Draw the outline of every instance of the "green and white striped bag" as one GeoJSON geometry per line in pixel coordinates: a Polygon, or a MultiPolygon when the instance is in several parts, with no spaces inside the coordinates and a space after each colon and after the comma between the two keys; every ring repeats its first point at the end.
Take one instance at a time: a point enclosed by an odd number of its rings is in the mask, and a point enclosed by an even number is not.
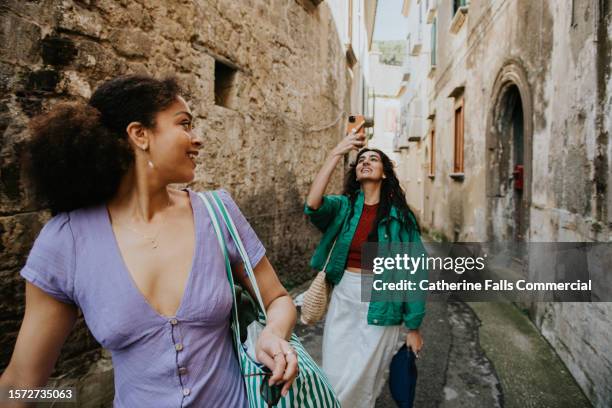
{"type": "MultiPolygon", "coordinates": [[[[260,392],[261,382],[269,380],[264,371],[264,366],[253,359],[247,352],[246,346],[240,342],[240,331],[238,315],[238,308],[235,295],[235,287],[225,239],[220,227],[220,222],[217,212],[213,211],[212,204],[217,209],[238,249],[250,282],[254,290],[260,311],[259,318],[249,326],[248,336],[253,337],[258,332],[251,329],[253,325],[265,326],[266,318],[266,312],[250,261],[234,224],[224,204],[216,192],[210,194],[198,193],[211,216],[214,229],[225,258],[226,270],[234,298],[232,326],[233,335],[242,374],[245,382],[250,408],[264,408],[268,406],[260,392]]],[[[276,406],[287,407],[340,408],[340,404],[326,376],[302,346],[297,336],[293,333],[289,342],[297,354],[299,372],[287,395],[281,398],[276,406]]],[[[256,338],[250,338],[244,343],[252,345],[256,344],[256,338]]]]}

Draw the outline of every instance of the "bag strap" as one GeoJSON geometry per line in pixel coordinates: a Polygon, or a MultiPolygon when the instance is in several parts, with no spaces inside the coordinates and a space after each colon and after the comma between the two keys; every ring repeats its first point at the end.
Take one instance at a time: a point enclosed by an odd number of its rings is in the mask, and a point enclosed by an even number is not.
{"type": "Polygon", "coordinates": [[[326,260],[322,270],[324,272],[326,272],[327,266],[331,257],[333,250],[338,239],[338,236],[337,236],[334,241],[332,246],[329,252],[326,260]]]}
{"type": "Polygon", "coordinates": [[[215,234],[222,251],[225,261],[226,271],[232,294],[233,302],[233,306],[232,310],[233,318],[231,323],[235,346],[240,348],[240,329],[238,315],[238,309],[235,294],[235,287],[226,243],[219,224],[219,220],[208,199],[204,193],[198,193],[198,195],[202,200],[209,213],[215,234]]]}
{"type": "Polygon", "coordinates": [[[240,236],[227,208],[216,191],[212,191],[211,194],[214,200],[213,202],[225,221],[228,230],[232,238],[235,243],[244,265],[245,270],[254,292],[255,293],[259,308],[267,322],[267,315],[262,298],[249,257],[240,236]]]}

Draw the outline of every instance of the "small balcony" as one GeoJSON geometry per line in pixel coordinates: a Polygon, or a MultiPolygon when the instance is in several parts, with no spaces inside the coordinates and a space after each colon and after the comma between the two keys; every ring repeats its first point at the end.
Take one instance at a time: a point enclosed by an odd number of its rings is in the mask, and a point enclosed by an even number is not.
{"type": "Polygon", "coordinates": [[[423,44],[422,33],[420,27],[419,27],[418,31],[413,33],[409,34],[408,39],[408,51],[410,56],[417,56],[421,53],[423,44]]]}
{"type": "Polygon", "coordinates": [[[422,140],[424,127],[423,124],[423,119],[419,117],[414,117],[410,119],[408,129],[409,129],[408,134],[408,142],[419,142],[422,140]]]}
{"type": "Polygon", "coordinates": [[[393,151],[397,153],[401,151],[401,149],[404,149],[409,147],[409,145],[408,140],[406,136],[403,132],[399,132],[394,135],[393,142],[393,151]]]}
{"type": "Polygon", "coordinates": [[[422,104],[421,99],[417,97],[408,105],[406,111],[407,111],[406,120],[405,132],[407,137],[407,142],[420,142],[424,134],[424,119],[422,113],[422,104]]]}
{"type": "Polygon", "coordinates": [[[458,33],[464,24],[466,19],[467,19],[468,7],[467,5],[463,5],[458,8],[451,22],[450,28],[450,32],[454,34],[458,33]]]}
{"type": "Polygon", "coordinates": [[[437,8],[437,0],[427,0],[426,7],[426,20],[427,24],[432,24],[433,21],[436,14],[437,8]]]}
{"type": "Polygon", "coordinates": [[[402,71],[403,75],[402,78],[402,82],[406,82],[405,83],[409,82],[411,77],[412,69],[411,57],[407,55],[404,59],[404,62],[402,67],[402,71]]]}
{"type": "Polygon", "coordinates": [[[431,65],[428,74],[428,79],[433,79],[435,77],[436,71],[436,65],[431,65]]]}

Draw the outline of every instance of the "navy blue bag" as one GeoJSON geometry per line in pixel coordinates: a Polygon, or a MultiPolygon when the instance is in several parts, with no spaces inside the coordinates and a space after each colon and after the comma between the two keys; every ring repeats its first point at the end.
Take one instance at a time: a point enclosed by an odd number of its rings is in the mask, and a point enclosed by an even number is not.
{"type": "Polygon", "coordinates": [[[415,361],[415,354],[404,344],[392,359],[390,367],[390,372],[389,385],[391,394],[398,407],[403,408],[412,408],[415,396],[417,377],[417,369],[415,361]]]}

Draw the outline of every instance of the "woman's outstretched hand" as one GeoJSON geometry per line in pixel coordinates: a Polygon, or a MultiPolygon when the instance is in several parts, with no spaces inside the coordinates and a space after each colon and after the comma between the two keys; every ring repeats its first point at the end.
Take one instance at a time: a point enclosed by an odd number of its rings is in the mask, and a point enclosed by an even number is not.
{"type": "Polygon", "coordinates": [[[281,391],[281,396],[286,396],[294,381],[298,373],[297,356],[296,352],[285,339],[266,327],[262,331],[259,336],[256,347],[256,356],[258,360],[268,367],[272,371],[272,375],[269,381],[270,386],[277,384],[283,383],[283,387],[281,391]]]}
{"type": "Polygon", "coordinates": [[[365,134],[361,134],[353,132],[351,132],[338,143],[334,148],[331,153],[332,155],[337,156],[342,156],[352,150],[358,150],[362,148],[365,144],[365,134]]]}

